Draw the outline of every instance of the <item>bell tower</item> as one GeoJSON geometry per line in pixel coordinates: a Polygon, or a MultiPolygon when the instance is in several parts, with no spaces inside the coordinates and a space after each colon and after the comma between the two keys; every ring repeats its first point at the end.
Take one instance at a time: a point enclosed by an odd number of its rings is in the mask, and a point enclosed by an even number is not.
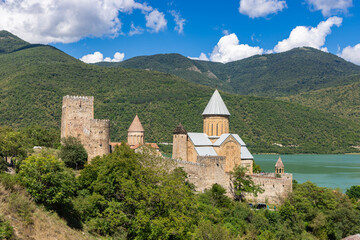
{"type": "Polygon", "coordinates": [[[280,156],[275,166],[275,174],[284,174],[284,165],[281,159],[281,158],[280,156]]]}
{"type": "Polygon", "coordinates": [[[203,118],[203,132],[209,136],[220,136],[223,134],[229,133],[229,118],[230,114],[225,104],[218,91],[216,89],[202,114],[203,118]]]}

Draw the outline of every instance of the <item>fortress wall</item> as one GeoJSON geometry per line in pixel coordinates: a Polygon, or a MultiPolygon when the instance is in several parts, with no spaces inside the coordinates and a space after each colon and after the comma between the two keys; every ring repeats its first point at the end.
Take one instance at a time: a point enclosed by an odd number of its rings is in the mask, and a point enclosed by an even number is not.
{"type": "Polygon", "coordinates": [[[249,195],[247,197],[248,200],[256,202],[260,202],[274,204],[279,204],[283,202],[283,201],[292,190],[292,174],[284,173],[281,178],[276,178],[274,174],[267,174],[263,175],[259,174],[253,175],[252,176],[254,183],[260,185],[265,191],[256,197],[249,195]]]}
{"type": "Polygon", "coordinates": [[[246,160],[242,159],[241,162],[241,166],[247,168],[248,170],[247,174],[248,173],[249,174],[253,174],[253,160],[246,160]]]}
{"type": "Polygon", "coordinates": [[[213,184],[217,183],[224,187],[229,193],[229,186],[230,188],[229,181],[230,179],[228,174],[224,170],[224,157],[199,157],[197,163],[184,161],[175,160],[178,167],[182,167],[188,175],[188,180],[196,186],[196,191],[202,192],[206,189],[210,189],[213,184]]]}

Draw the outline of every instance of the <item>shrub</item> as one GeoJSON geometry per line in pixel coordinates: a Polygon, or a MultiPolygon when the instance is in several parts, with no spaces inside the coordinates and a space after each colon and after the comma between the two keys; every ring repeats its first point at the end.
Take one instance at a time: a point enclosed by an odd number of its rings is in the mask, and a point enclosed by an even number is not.
{"type": "Polygon", "coordinates": [[[73,137],[70,137],[62,139],[63,146],[61,148],[59,156],[66,166],[77,170],[78,169],[82,169],[87,160],[88,156],[88,155],[85,149],[79,140],[73,137]]]}

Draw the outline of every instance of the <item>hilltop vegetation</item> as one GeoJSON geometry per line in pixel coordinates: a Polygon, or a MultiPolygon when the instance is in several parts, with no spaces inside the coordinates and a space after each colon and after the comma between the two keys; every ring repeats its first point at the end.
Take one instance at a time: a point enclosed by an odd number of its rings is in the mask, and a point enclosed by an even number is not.
{"type": "Polygon", "coordinates": [[[360,74],[360,67],[344,60],[332,54],[324,52],[308,47],[294,49],[283,53],[273,54],[259,55],[237,61],[231,62],[225,64],[203,61],[191,60],[178,54],[162,54],[151,56],[136,57],[119,63],[99,63],[99,65],[106,66],[147,69],[159,71],[174,74],[191,82],[194,82],[213,87],[217,86],[224,91],[247,95],[270,96],[287,96],[313,90],[336,86],[340,86],[359,81],[351,77],[355,74],[360,74]]]}
{"type": "MultiPolygon", "coordinates": [[[[38,124],[46,127],[59,129],[60,125],[62,97],[66,95],[91,95],[95,97],[95,118],[106,118],[111,120],[111,141],[125,140],[128,127],[137,112],[146,132],[146,141],[165,142],[172,142],[172,129],[181,121],[189,132],[202,130],[202,118],[201,114],[214,90],[210,88],[195,84],[171,75],[152,71],[117,68],[108,68],[85,64],[52,47],[46,46],[31,46],[21,50],[6,54],[0,54],[0,124],[18,128],[29,125],[38,124]]],[[[314,153],[330,153],[351,152],[356,151],[351,146],[360,145],[360,124],[322,113],[300,105],[267,98],[221,93],[231,113],[230,122],[230,130],[240,135],[253,152],[276,152],[289,153],[293,152],[314,153]],[[273,145],[275,142],[286,146],[281,148],[273,145]]]]}
{"type": "Polygon", "coordinates": [[[313,91],[308,92],[296,95],[282,98],[291,102],[295,102],[312,108],[318,110],[325,112],[329,112],[335,116],[351,119],[358,121],[360,120],[360,75],[353,77],[359,80],[355,83],[343,86],[329,88],[313,91]]]}
{"type": "Polygon", "coordinates": [[[91,239],[95,236],[102,239],[196,239],[200,240],[215,239],[223,240],[242,239],[287,239],[339,239],[360,232],[360,206],[355,200],[335,190],[319,187],[309,182],[302,184],[294,183],[294,189],[288,198],[280,205],[268,207],[272,210],[253,210],[245,203],[235,201],[225,195],[226,190],[219,185],[215,184],[203,193],[195,193],[193,186],[187,180],[186,174],[181,168],[175,168],[172,162],[159,158],[147,153],[137,154],[127,146],[122,145],[109,155],[97,157],[75,176],[59,159],[44,152],[29,157],[20,164],[20,171],[17,175],[0,174],[0,197],[1,203],[0,230],[5,229],[6,235],[0,235],[9,239],[25,238],[30,239],[91,239]],[[68,228],[56,213],[64,217],[73,229],[68,228]],[[37,204],[37,206],[24,191],[24,187],[37,204]],[[56,212],[49,214],[45,209],[56,212]],[[62,215],[65,210],[68,214],[62,215]]]}
{"type": "Polygon", "coordinates": [[[6,31],[0,31],[0,43],[1,41],[0,48],[0,54],[5,53],[9,53],[26,46],[30,44],[29,43],[6,31]]]}

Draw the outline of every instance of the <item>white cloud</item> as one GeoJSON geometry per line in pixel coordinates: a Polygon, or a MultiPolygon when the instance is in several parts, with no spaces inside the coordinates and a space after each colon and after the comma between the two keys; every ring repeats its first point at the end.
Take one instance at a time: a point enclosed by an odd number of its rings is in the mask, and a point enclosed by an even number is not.
{"type": "Polygon", "coordinates": [[[349,46],[345,47],[339,56],[345,59],[346,60],[358,65],[360,65],[360,43],[356,45],[352,47],[353,46],[349,46]]]}
{"type": "Polygon", "coordinates": [[[136,34],[141,34],[145,31],[139,26],[135,26],[132,22],[131,24],[131,28],[129,32],[129,36],[138,35],[136,34]]]}
{"type": "Polygon", "coordinates": [[[240,4],[239,11],[240,13],[248,16],[251,18],[265,17],[271,14],[274,14],[282,10],[287,7],[286,1],[282,0],[240,0],[240,4]]]}
{"type": "Polygon", "coordinates": [[[194,60],[196,60],[209,61],[209,59],[206,55],[205,53],[201,53],[199,57],[187,57],[194,60]]]}
{"type": "Polygon", "coordinates": [[[252,47],[246,44],[239,44],[239,41],[236,35],[233,33],[234,34],[227,35],[222,37],[214,48],[213,51],[210,56],[211,61],[226,63],[229,62],[239,60],[255,55],[264,53],[263,49],[259,47],[252,47]]]}
{"type": "MultiPolygon", "coordinates": [[[[274,47],[274,52],[283,52],[298,47],[303,47],[305,46],[314,48],[319,49],[325,44],[326,37],[331,33],[331,27],[335,25],[339,27],[342,22],[342,18],[336,17],[331,17],[324,21],[320,22],[317,27],[298,26],[292,30],[288,38],[281,41],[274,47]]],[[[327,48],[321,49],[327,51],[327,48]]]]}
{"type": "Polygon", "coordinates": [[[146,28],[147,26],[150,30],[150,32],[158,32],[166,29],[167,23],[165,16],[162,12],[160,12],[156,9],[155,9],[145,16],[147,22],[146,23],[146,28]]]}
{"type": "Polygon", "coordinates": [[[352,0],[307,0],[307,2],[314,11],[320,10],[324,16],[329,16],[338,13],[342,13],[347,12],[349,8],[353,6],[352,0]]]}
{"type": "Polygon", "coordinates": [[[113,59],[112,59],[109,57],[104,58],[103,54],[102,53],[97,51],[92,54],[89,54],[84,56],[80,58],[80,60],[86,63],[91,63],[104,62],[102,61],[109,62],[118,62],[123,61],[125,54],[123,53],[116,52],[114,55],[113,59]]]}
{"type": "Polygon", "coordinates": [[[170,11],[171,14],[174,18],[176,25],[174,29],[180,34],[184,33],[183,32],[184,26],[186,21],[183,17],[182,19],[180,13],[173,10],[174,11],[170,11]]]}
{"type": "Polygon", "coordinates": [[[118,16],[119,12],[126,13],[131,13],[135,9],[139,9],[146,17],[153,16],[149,20],[147,19],[150,28],[161,29],[164,24],[164,15],[145,3],[139,3],[134,0],[15,0],[2,0],[0,3],[0,29],[5,29],[32,43],[41,43],[60,42],[64,43],[75,42],[85,37],[92,36],[98,37],[106,35],[113,36],[117,36],[121,31],[122,24],[118,16]],[[154,15],[160,16],[157,21],[153,20],[154,15]]]}

